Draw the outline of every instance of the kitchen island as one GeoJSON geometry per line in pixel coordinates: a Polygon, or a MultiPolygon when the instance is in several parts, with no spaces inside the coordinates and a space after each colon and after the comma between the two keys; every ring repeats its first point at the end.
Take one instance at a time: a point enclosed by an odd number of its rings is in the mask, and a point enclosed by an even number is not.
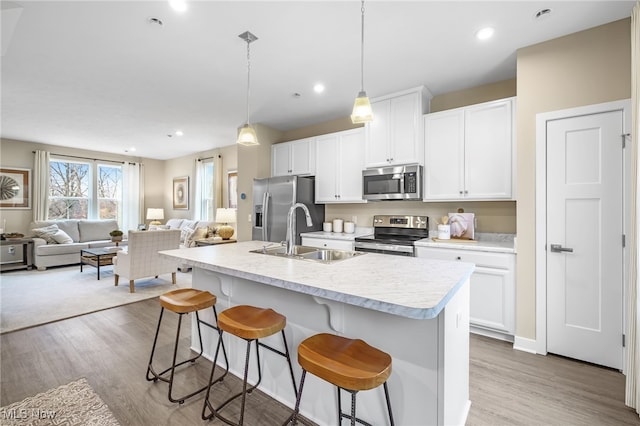
{"type": "MultiPolygon", "coordinates": [[[[252,241],[234,244],[163,251],[161,255],[180,260],[193,268],[192,287],[217,294],[219,311],[235,305],[244,304],[273,308],[287,317],[286,335],[293,358],[298,382],[302,371],[297,364],[296,347],[302,340],[315,333],[326,332],[362,339],[393,356],[393,365],[389,385],[395,422],[399,425],[461,425],[465,422],[470,403],[468,390],[469,360],[469,279],[474,268],[474,264],[382,255],[370,253],[330,264],[251,253],[269,243],[252,241]]],[[[336,388],[308,374],[301,409],[301,414],[321,425],[336,423],[336,388]]],[[[261,351],[261,360],[264,364],[261,390],[290,407],[294,406],[295,398],[285,360],[267,351],[261,351]]],[[[358,393],[358,416],[374,424],[388,424],[382,389],[358,393]]],[[[245,344],[240,339],[225,336],[232,372],[239,376],[243,370],[245,344]]],[[[216,334],[204,330],[204,354],[211,359],[215,351],[216,334]]],[[[282,348],[281,337],[277,335],[267,338],[267,343],[282,348]]],[[[200,316],[212,322],[212,314],[208,311],[200,316]]],[[[197,334],[192,333],[193,347],[197,349],[197,334]]]]}

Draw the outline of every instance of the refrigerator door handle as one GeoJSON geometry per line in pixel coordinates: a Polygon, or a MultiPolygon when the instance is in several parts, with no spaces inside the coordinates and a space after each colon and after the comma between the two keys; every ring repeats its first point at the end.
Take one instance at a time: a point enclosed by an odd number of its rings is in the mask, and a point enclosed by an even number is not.
{"type": "Polygon", "coordinates": [[[269,209],[268,204],[270,196],[269,192],[265,192],[263,195],[263,208],[262,231],[262,241],[268,241],[268,227],[269,213],[269,209]]]}

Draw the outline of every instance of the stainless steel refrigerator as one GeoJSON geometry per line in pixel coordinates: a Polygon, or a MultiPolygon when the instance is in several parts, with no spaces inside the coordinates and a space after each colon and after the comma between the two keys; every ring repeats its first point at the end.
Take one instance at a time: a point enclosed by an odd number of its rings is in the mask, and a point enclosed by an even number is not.
{"type": "Polygon", "coordinates": [[[296,203],[304,203],[309,210],[313,225],[308,228],[303,210],[299,208],[295,209],[294,232],[296,245],[301,243],[300,233],[318,231],[322,229],[324,218],[324,204],[315,204],[315,182],[313,177],[285,176],[261,179],[254,179],[253,188],[253,194],[252,239],[266,241],[277,242],[286,241],[287,225],[287,217],[290,207],[296,203]]]}

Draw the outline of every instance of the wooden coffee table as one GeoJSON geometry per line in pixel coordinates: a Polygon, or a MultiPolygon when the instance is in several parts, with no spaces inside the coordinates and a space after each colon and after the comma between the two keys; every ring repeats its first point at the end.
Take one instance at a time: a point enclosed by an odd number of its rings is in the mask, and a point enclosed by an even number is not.
{"type": "Polygon", "coordinates": [[[103,266],[113,265],[113,258],[123,249],[119,247],[115,248],[101,248],[81,249],[81,258],[80,269],[81,273],[85,264],[93,266],[97,268],[97,279],[100,280],[100,267],[103,266]]]}

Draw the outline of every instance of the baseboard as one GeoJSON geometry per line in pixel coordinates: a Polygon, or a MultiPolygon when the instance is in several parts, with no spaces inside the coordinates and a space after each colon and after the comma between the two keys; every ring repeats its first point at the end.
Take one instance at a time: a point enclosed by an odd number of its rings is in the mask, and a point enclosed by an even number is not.
{"type": "Polygon", "coordinates": [[[534,354],[538,353],[536,349],[537,345],[537,341],[533,339],[523,338],[524,337],[515,336],[513,348],[522,351],[534,354]]]}
{"type": "Polygon", "coordinates": [[[514,340],[513,336],[508,334],[478,327],[470,325],[470,332],[475,334],[484,336],[492,338],[509,342],[513,342],[514,340]]]}

